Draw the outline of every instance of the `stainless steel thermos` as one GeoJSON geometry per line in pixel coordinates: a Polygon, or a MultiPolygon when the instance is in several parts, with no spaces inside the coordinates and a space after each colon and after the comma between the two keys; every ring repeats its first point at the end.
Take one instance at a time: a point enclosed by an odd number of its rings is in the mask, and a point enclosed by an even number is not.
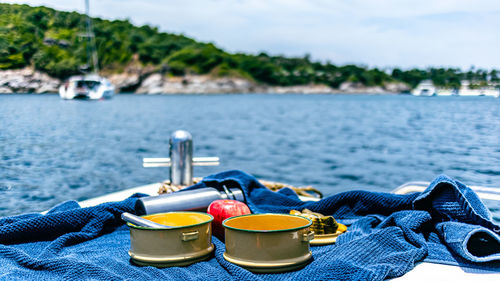
{"type": "Polygon", "coordinates": [[[137,215],[141,215],[159,213],[177,211],[184,211],[205,210],[213,201],[221,199],[230,199],[245,202],[244,193],[238,188],[228,188],[224,187],[224,191],[220,191],[214,188],[208,187],[185,191],[180,191],[163,195],[140,198],[136,201],[135,210],[137,215]]]}

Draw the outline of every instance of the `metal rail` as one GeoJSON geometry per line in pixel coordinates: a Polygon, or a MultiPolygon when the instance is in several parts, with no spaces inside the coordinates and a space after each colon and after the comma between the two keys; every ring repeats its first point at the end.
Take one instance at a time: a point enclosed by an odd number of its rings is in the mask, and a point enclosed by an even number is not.
{"type": "MultiPolygon", "coordinates": [[[[173,164],[172,163],[170,158],[143,158],[143,167],[169,167],[173,164]]],[[[217,166],[221,163],[219,157],[193,157],[192,165],[195,166],[217,166]]]]}
{"type": "Polygon", "coordinates": [[[182,130],[178,130],[171,135],[169,143],[170,145],[170,157],[156,158],[143,158],[143,167],[149,168],[150,167],[170,167],[170,184],[177,185],[188,186],[193,184],[193,166],[216,166],[220,164],[219,157],[193,157],[193,145],[192,136],[189,132],[182,130]]]}

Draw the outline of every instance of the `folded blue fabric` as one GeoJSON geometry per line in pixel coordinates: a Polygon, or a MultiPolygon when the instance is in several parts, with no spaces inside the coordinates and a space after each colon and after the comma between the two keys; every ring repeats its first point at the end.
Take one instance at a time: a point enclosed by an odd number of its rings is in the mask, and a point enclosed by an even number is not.
{"type": "Polygon", "coordinates": [[[400,276],[412,269],[416,262],[423,260],[473,266],[479,266],[500,272],[500,227],[492,222],[490,213],[473,191],[464,185],[445,176],[440,176],[434,180],[425,192],[405,195],[359,191],[351,191],[334,195],[317,202],[302,202],[292,190],[284,189],[279,192],[272,192],[260,184],[254,177],[239,171],[229,171],[207,177],[201,182],[188,189],[194,189],[209,186],[222,189],[222,185],[242,188],[250,208],[255,213],[276,212],[287,213],[292,209],[301,210],[305,208],[333,216],[341,222],[349,225],[348,232],[338,237],[337,244],[311,248],[314,260],[302,270],[276,274],[254,274],[223,259],[224,244],[213,236],[216,257],[189,266],[158,269],[153,267],[138,267],[130,263],[127,253],[130,241],[128,228],[120,221],[121,212],[132,212],[138,194],[122,202],[106,203],[95,207],[80,208],[75,201],[66,202],[55,207],[45,215],[30,214],[0,219],[0,279],[46,280],[50,279],[145,280],[161,279],[166,280],[267,280],[271,279],[296,280],[380,280],[400,276]]]}

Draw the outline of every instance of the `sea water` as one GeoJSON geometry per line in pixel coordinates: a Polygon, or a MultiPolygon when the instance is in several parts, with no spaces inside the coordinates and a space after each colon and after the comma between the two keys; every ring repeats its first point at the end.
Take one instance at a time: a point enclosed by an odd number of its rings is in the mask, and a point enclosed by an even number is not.
{"type": "MultiPolygon", "coordinates": [[[[417,97],[401,95],[370,96],[366,95],[280,95],[247,94],[241,95],[119,95],[110,100],[100,101],[61,100],[57,95],[0,95],[0,215],[4,216],[45,210],[65,200],[82,200],[125,189],[169,179],[168,168],[142,168],[142,157],[168,157],[170,133],[178,129],[188,130],[194,137],[194,156],[218,156],[222,160],[219,167],[195,167],[194,174],[199,177],[226,170],[239,169],[262,179],[287,183],[296,186],[313,186],[327,195],[355,189],[389,192],[407,181],[430,181],[442,172],[469,185],[500,187],[500,99],[485,97],[417,97]]],[[[500,216],[500,203],[487,202],[498,220],[500,216]]]]}

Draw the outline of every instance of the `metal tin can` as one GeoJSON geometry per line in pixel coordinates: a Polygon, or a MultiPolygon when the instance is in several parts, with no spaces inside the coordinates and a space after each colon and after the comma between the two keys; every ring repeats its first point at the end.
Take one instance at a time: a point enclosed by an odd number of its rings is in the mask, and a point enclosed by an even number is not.
{"type": "Polygon", "coordinates": [[[299,216],[284,214],[252,214],[248,215],[238,216],[224,220],[226,250],[223,257],[228,261],[248,269],[249,271],[262,273],[281,272],[293,270],[303,267],[311,260],[312,254],[309,248],[309,242],[314,238],[314,234],[309,228],[312,223],[309,219],[299,216]]]}
{"type": "Polygon", "coordinates": [[[209,258],[214,249],[214,246],[211,241],[211,223],[213,218],[210,214],[195,212],[170,212],[141,216],[144,218],[165,225],[172,226],[172,228],[158,229],[138,226],[128,223],[130,231],[130,246],[129,255],[134,263],[140,265],[161,267],[180,266],[186,266],[209,258]]]}

